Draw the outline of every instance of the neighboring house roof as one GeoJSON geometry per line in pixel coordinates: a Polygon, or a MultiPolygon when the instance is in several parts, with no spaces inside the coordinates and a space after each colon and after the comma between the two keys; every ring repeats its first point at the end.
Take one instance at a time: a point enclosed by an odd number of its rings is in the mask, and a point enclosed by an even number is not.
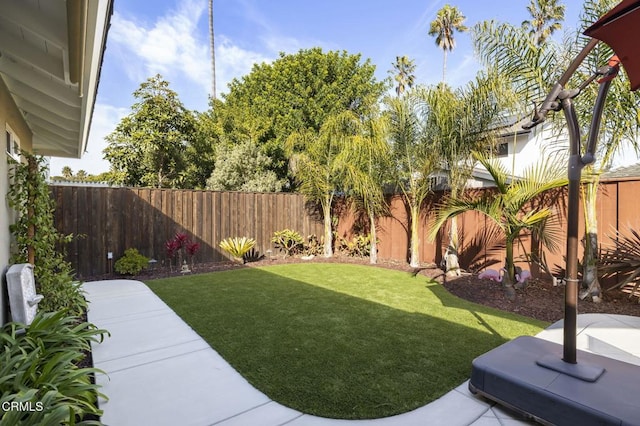
{"type": "Polygon", "coordinates": [[[113,7],[113,0],[0,0],[0,74],[33,134],[33,151],[41,155],[79,158],[85,150],[96,96],[108,29],[113,7]]]}
{"type": "Polygon", "coordinates": [[[531,133],[531,129],[524,129],[523,125],[531,122],[529,117],[519,119],[512,117],[509,121],[502,126],[498,128],[499,132],[499,137],[502,138],[512,137],[514,134],[519,135],[531,133]]]}
{"type": "Polygon", "coordinates": [[[611,170],[606,172],[601,175],[601,180],[610,180],[631,179],[635,178],[640,180],[640,163],[632,165],[621,167],[611,170]]]}

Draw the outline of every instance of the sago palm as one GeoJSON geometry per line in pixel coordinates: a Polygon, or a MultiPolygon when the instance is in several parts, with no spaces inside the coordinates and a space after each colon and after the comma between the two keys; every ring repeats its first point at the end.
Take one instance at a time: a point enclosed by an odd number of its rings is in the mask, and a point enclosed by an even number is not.
{"type": "Polygon", "coordinates": [[[554,213],[550,207],[531,207],[529,202],[546,191],[563,186],[568,180],[563,176],[564,170],[548,161],[544,161],[526,170],[522,179],[508,183],[510,174],[502,164],[478,153],[474,153],[475,158],[488,172],[495,182],[496,190],[484,192],[481,196],[475,197],[468,192],[457,198],[447,198],[439,208],[431,225],[429,237],[433,240],[442,226],[449,219],[469,211],[476,211],[483,214],[498,226],[505,238],[505,274],[503,283],[507,297],[511,298],[515,296],[514,285],[515,281],[514,246],[518,237],[526,230],[536,231],[542,243],[552,249],[556,248],[556,240],[560,235],[553,233],[552,228],[545,226],[554,213]]]}

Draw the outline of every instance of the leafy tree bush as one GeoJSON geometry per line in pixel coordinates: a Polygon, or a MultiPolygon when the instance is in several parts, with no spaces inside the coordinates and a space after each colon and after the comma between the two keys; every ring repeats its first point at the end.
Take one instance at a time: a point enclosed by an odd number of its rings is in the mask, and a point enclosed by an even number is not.
{"type": "Polygon", "coordinates": [[[339,238],[339,250],[348,256],[353,257],[365,257],[370,255],[371,249],[371,235],[355,235],[350,241],[344,238],[339,238]]]}
{"type": "Polygon", "coordinates": [[[144,255],[140,254],[136,248],[130,248],[124,251],[124,255],[115,262],[114,268],[118,273],[127,275],[135,275],[139,274],[142,270],[148,266],[149,258],[145,257],[144,255]]]}
{"type": "Polygon", "coordinates": [[[288,171],[288,159],[283,149],[284,142],[291,133],[305,129],[311,132],[318,132],[328,117],[334,116],[348,110],[358,114],[364,113],[376,102],[386,89],[386,83],[377,81],[375,75],[375,66],[368,60],[362,61],[360,55],[341,51],[324,51],[320,48],[302,49],[294,54],[283,54],[273,62],[254,65],[250,73],[229,83],[229,93],[224,95],[224,103],[215,103],[215,111],[217,123],[231,142],[236,144],[249,140],[258,145],[274,161],[270,168],[276,172],[279,178],[286,178],[288,171]]]}
{"type": "Polygon", "coordinates": [[[98,392],[98,385],[91,383],[90,376],[101,371],[93,368],[79,368],[78,364],[90,349],[90,342],[100,342],[107,330],[97,329],[94,325],[80,321],[78,317],[68,316],[62,310],[54,313],[39,312],[30,326],[14,322],[6,324],[0,331],[0,346],[4,349],[0,354],[0,402],[4,408],[9,402],[28,404],[34,409],[28,411],[14,410],[4,411],[0,423],[10,425],[75,425],[87,415],[101,416],[102,412],[96,405],[97,397],[107,397],[98,392]]]}
{"type": "Polygon", "coordinates": [[[285,181],[278,178],[275,172],[271,168],[273,161],[269,156],[262,152],[258,146],[250,141],[247,141],[234,146],[219,146],[216,153],[215,168],[207,182],[207,189],[213,190],[230,191],[265,192],[278,192],[282,190],[285,181]]]}
{"type": "Polygon", "coordinates": [[[193,141],[195,132],[195,120],[193,114],[183,106],[176,93],[169,88],[169,83],[158,74],[142,83],[133,95],[138,101],[133,105],[131,114],[123,118],[113,132],[106,137],[108,144],[104,151],[104,158],[110,162],[113,181],[122,185],[178,188],[183,187],[184,174],[186,169],[186,154],[193,141]]]}
{"type": "Polygon", "coordinates": [[[288,229],[283,230],[274,232],[274,235],[271,240],[274,244],[277,249],[284,252],[284,257],[291,256],[301,252],[304,248],[304,240],[300,234],[296,231],[288,229]]]}
{"type": "Polygon", "coordinates": [[[64,235],[55,230],[53,214],[56,206],[50,195],[46,180],[43,157],[33,155],[22,151],[22,156],[26,159],[25,163],[13,163],[13,177],[7,197],[10,206],[18,212],[18,220],[9,227],[15,238],[15,246],[10,262],[15,263],[30,263],[34,265],[34,274],[37,291],[45,297],[39,304],[39,309],[46,311],[66,310],[71,314],[78,315],[84,311],[86,303],[78,282],[74,281],[71,264],[65,260],[64,244],[72,241],[74,235],[64,235]]]}

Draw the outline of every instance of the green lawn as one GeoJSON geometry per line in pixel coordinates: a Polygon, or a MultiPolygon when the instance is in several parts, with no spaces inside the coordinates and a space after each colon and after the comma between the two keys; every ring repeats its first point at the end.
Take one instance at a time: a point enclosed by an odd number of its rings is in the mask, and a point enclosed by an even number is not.
{"type": "Polygon", "coordinates": [[[148,285],[160,297],[253,385],[276,401],[303,412],[326,417],[355,419],[384,417],[408,411],[428,403],[454,388],[469,377],[473,358],[519,335],[533,335],[545,327],[545,323],[470,303],[451,295],[440,285],[422,276],[414,277],[407,273],[359,265],[311,263],[252,268],[149,281],[148,285]]]}

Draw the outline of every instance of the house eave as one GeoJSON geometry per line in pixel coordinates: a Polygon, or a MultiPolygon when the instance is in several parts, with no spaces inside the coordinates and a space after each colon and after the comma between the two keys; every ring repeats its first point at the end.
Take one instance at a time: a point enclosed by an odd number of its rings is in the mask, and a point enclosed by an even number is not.
{"type": "Polygon", "coordinates": [[[113,7],[113,0],[48,0],[48,2],[0,0],[0,74],[33,136],[32,151],[44,155],[80,158],[86,148],[97,91],[108,29],[113,7]]]}

